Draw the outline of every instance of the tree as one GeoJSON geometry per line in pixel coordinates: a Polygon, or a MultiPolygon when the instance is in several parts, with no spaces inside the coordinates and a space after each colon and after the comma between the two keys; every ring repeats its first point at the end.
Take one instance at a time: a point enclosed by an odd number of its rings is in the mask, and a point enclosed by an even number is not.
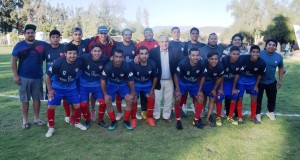
{"type": "Polygon", "coordinates": [[[14,1],[10,0],[1,0],[0,3],[0,32],[4,33],[5,35],[7,32],[11,32],[13,28],[18,28],[18,18],[17,13],[18,9],[22,7],[23,5],[23,1],[21,0],[14,1]]]}
{"type": "Polygon", "coordinates": [[[295,39],[293,31],[290,26],[289,19],[286,17],[282,15],[277,15],[279,16],[274,17],[271,24],[267,27],[266,31],[265,31],[262,33],[265,37],[265,39],[271,39],[269,38],[275,39],[281,44],[286,43],[295,39]]]}

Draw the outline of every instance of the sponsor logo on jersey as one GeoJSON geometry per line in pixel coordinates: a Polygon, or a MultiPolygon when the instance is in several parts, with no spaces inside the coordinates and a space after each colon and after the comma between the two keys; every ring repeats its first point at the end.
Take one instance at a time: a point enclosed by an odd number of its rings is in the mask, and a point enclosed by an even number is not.
{"type": "Polygon", "coordinates": [[[132,51],[133,56],[135,53],[135,51],[132,51]]]}
{"type": "Polygon", "coordinates": [[[82,52],[85,52],[85,48],[82,48],[82,52]]]}
{"type": "Polygon", "coordinates": [[[200,71],[201,70],[196,70],[197,75],[200,71]]]}
{"type": "Polygon", "coordinates": [[[66,71],[63,71],[63,75],[66,75],[66,71]]]}
{"type": "Polygon", "coordinates": [[[177,66],[177,71],[180,72],[180,68],[178,67],[177,66]]]}
{"type": "Polygon", "coordinates": [[[217,76],[217,73],[212,74],[215,76],[217,76]]]}
{"type": "MultiPolygon", "coordinates": [[[[133,73],[131,71],[128,76],[128,77],[132,77],[133,75],[133,73]]],[[[121,75],[122,75],[122,74],[121,73],[121,75]]],[[[123,73],[123,75],[124,75],[124,74],[123,73]]]]}
{"type": "Polygon", "coordinates": [[[104,76],[106,76],[106,74],[104,70],[102,72],[103,77],[104,76]]]}

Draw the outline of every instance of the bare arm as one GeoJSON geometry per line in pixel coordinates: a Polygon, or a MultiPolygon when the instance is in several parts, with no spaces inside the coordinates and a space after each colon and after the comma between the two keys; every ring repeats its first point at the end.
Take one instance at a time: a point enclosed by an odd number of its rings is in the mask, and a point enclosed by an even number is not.
{"type": "Polygon", "coordinates": [[[282,82],[284,71],[284,67],[282,67],[278,69],[278,77],[279,75],[278,81],[278,85],[277,83],[278,88],[281,88],[282,84],[282,82]]]}
{"type": "Polygon", "coordinates": [[[46,83],[48,91],[48,95],[47,95],[49,100],[51,101],[53,98],[55,93],[52,87],[51,80],[50,76],[46,74],[46,78],[44,79],[46,79],[46,83]]]}
{"type": "Polygon", "coordinates": [[[106,104],[109,105],[112,103],[112,98],[108,95],[106,87],[106,81],[102,79],[101,80],[101,86],[105,101],[106,104]]]}
{"type": "Polygon", "coordinates": [[[236,85],[239,78],[239,76],[240,75],[236,74],[234,80],[232,91],[232,94],[238,94],[238,91],[236,89],[236,85]]]}
{"type": "Polygon", "coordinates": [[[157,77],[155,77],[152,82],[152,86],[150,92],[150,96],[154,97],[154,93],[155,87],[157,83],[157,77]]]}
{"type": "Polygon", "coordinates": [[[254,89],[258,94],[258,85],[260,82],[262,78],[262,75],[258,75],[257,78],[256,83],[254,87],[254,89]]]}
{"type": "Polygon", "coordinates": [[[19,76],[17,72],[17,61],[19,60],[18,57],[12,56],[11,61],[11,65],[14,77],[14,82],[19,85],[20,84],[20,80],[19,76]]]}

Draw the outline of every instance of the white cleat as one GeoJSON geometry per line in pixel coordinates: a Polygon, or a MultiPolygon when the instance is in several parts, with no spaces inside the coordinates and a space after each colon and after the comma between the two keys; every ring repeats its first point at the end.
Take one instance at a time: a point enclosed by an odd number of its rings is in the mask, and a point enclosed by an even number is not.
{"type": "Polygon", "coordinates": [[[55,129],[53,128],[49,128],[46,134],[46,136],[47,138],[52,136],[54,132],[55,129]]]}
{"type": "Polygon", "coordinates": [[[65,117],[65,121],[66,123],[70,123],[70,117],[65,117]]]}
{"type": "Polygon", "coordinates": [[[86,126],[82,125],[81,123],[77,123],[76,125],[75,123],[75,127],[80,129],[83,130],[87,130],[86,126]]]}
{"type": "Polygon", "coordinates": [[[136,113],[136,119],[141,120],[142,118],[140,114],[136,113]]]}
{"type": "Polygon", "coordinates": [[[123,116],[122,113],[118,113],[116,117],[116,120],[119,121],[122,117],[123,116]]]}
{"type": "Polygon", "coordinates": [[[270,119],[271,121],[275,121],[276,119],[274,113],[275,112],[267,112],[266,114],[270,119]]]}

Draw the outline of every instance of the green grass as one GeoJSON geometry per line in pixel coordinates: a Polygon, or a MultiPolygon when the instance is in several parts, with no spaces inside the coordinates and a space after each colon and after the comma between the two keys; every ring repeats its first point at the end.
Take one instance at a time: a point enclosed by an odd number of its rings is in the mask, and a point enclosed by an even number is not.
{"type": "MultiPolygon", "coordinates": [[[[132,131],[127,131],[120,122],[118,128],[112,132],[100,127],[93,121],[92,128],[87,131],[81,131],[69,125],[64,122],[64,112],[61,106],[57,107],[56,111],[55,132],[52,138],[44,138],[47,131],[47,126],[41,127],[33,126],[28,130],[21,130],[21,113],[18,99],[4,97],[0,97],[0,159],[127,159],[173,159],[177,160],[186,159],[241,159],[245,160],[260,159],[300,159],[300,117],[293,117],[291,118],[278,116],[277,121],[272,122],[264,115],[262,125],[254,125],[245,115],[245,125],[233,126],[224,122],[222,127],[213,128],[207,127],[201,130],[196,128],[191,125],[193,113],[188,112],[188,118],[183,119],[183,131],[178,131],[175,127],[175,120],[169,125],[162,121],[158,122],[156,127],[150,127],[143,121],[138,121],[138,125],[136,129],[132,131]]],[[[300,78],[296,76],[300,74],[300,61],[285,59],[285,63],[289,72],[284,78],[283,88],[278,91],[276,112],[291,114],[295,113],[300,114],[299,102],[300,98],[298,92],[300,78]]],[[[10,66],[10,54],[0,54],[0,93],[18,95],[17,86],[14,84],[10,66]]],[[[46,103],[43,102],[41,108],[41,118],[46,121],[46,103]]],[[[249,110],[249,99],[247,95],[244,102],[244,110],[249,110]]],[[[32,107],[30,111],[29,119],[32,124],[33,118],[32,107]]],[[[264,98],[263,111],[266,112],[266,101],[264,98]]]]}

